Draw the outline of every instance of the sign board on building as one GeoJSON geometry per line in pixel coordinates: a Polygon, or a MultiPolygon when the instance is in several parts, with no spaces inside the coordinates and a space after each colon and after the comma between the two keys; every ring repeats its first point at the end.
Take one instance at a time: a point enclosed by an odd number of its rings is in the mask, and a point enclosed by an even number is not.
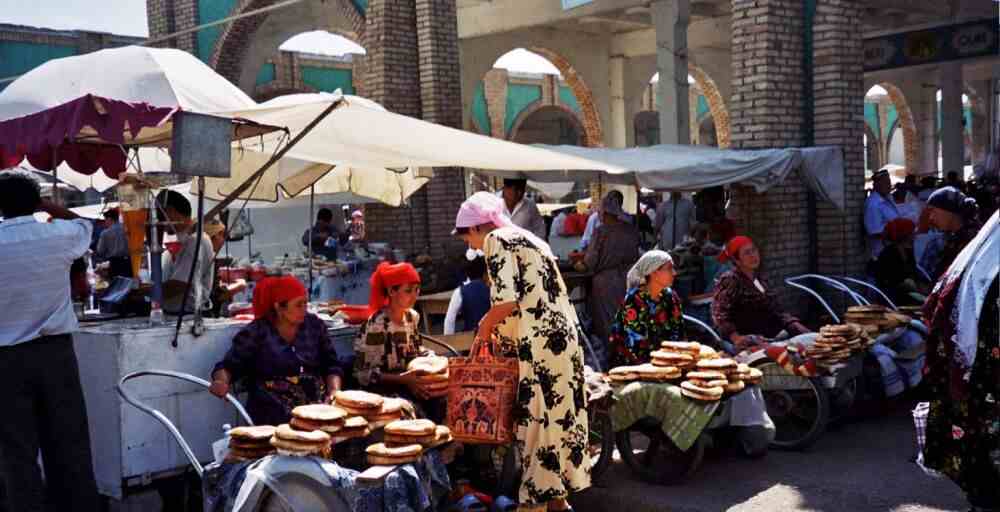
{"type": "Polygon", "coordinates": [[[593,0],[561,0],[563,10],[567,10],[585,5],[593,2],[593,0]]]}
{"type": "Polygon", "coordinates": [[[998,19],[993,19],[939,27],[866,39],[864,43],[864,68],[866,72],[986,56],[996,56],[1000,51],[1000,34],[998,34],[998,19]]]}

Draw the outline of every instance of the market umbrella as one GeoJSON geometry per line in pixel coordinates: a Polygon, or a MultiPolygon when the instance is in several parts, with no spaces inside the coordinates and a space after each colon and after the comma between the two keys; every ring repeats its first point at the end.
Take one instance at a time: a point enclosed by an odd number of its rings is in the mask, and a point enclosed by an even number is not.
{"type": "MultiPolygon", "coordinates": [[[[173,117],[179,111],[215,114],[249,108],[257,103],[192,55],[179,50],[129,46],[51,60],[21,76],[0,93],[0,168],[15,167],[26,158],[35,169],[50,170],[65,162],[75,170],[90,175],[102,168],[107,177],[114,178],[126,168],[126,157],[123,147],[156,146],[167,147],[170,143],[173,117]]],[[[234,120],[232,138],[236,140],[275,129],[234,120]]]]}

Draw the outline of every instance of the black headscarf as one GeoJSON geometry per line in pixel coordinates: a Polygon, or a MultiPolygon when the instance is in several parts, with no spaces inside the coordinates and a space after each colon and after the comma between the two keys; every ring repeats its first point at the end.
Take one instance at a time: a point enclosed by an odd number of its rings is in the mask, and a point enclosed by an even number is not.
{"type": "Polygon", "coordinates": [[[938,189],[930,195],[927,202],[927,206],[933,206],[960,216],[965,220],[975,219],[977,211],[977,204],[975,200],[969,197],[954,187],[949,186],[938,189]]]}

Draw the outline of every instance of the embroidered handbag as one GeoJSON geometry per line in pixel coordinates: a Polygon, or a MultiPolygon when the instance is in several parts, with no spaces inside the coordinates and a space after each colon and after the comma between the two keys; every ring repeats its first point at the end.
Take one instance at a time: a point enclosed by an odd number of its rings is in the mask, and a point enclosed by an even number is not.
{"type": "Polygon", "coordinates": [[[476,340],[471,347],[469,357],[450,357],[449,368],[450,379],[448,389],[446,422],[456,440],[469,444],[509,444],[513,439],[513,410],[518,384],[518,362],[516,358],[498,356],[493,353],[490,343],[476,340]]]}

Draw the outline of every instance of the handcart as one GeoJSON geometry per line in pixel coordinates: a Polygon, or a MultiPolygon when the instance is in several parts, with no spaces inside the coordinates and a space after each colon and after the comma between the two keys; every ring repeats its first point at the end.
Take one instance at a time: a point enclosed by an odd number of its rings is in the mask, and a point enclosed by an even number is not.
{"type": "MultiPolygon", "coordinates": [[[[713,444],[712,439],[724,429],[731,426],[729,422],[731,404],[728,398],[717,403],[705,404],[689,404],[683,413],[689,422],[704,422],[704,426],[693,439],[675,434],[683,439],[683,444],[689,445],[682,449],[664,429],[662,419],[652,416],[642,417],[615,433],[615,441],[618,452],[629,468],[644,481],[664,485],[672,485],[682,482],[697,472],[703,461],[706,448],[713,444]]],[[[722,351],[722,340],[709,325],[693,317],[684,314],[684,320],[704,331],[722,351]]],[[[668,384],[650,384],[653,394],[666,392],[668,384]]],[[[749,386],[742,393],[756,394],[757,399],[765,400],[756,386],[749,386]]],[[[762,450],[748,455],[754,457],[762,456],[766,451],[762,450]]]]}

